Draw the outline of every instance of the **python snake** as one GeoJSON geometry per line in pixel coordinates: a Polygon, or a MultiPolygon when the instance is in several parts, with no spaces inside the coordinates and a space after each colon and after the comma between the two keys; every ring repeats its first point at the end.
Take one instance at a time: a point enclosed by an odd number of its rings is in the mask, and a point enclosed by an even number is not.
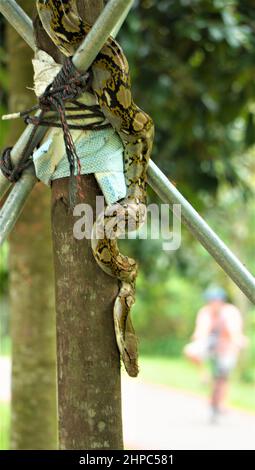
{"type": "MultiPolygon", "coordinates": [[[[91,246],[96,261],[102,270],[119,280],[120,287],[113,309],[114,324],[117,344],[126,369],[129,375],[134,377],[138,375],[137,341],[130,315],[131,308],[135,300],[135,282],[137,274],[137,264],[135,260],[120,253],[117,243],[117,238],[127,231],[136,230],[144,222],[146,214],[146,172],[152,149],[154,134],[154,126],[151,118],[134,103],[131,91],[131,85],[128,62],[121,48],[115,40],[110,37],[94,61],[90,69],[92,80],[92,91],[97,98],[100,107],[104,115],[119,135],[123,143],[124,149],[124,170],[127,193],[125,198],[114,205],[106,207],[105,213],[93,225],[91,246]]],[[[87,22],[80,18],[75,0],[36,0],[37,11],[43,27],[54,43],[65,56],[72,56],[91,28],[87,22]]]]}

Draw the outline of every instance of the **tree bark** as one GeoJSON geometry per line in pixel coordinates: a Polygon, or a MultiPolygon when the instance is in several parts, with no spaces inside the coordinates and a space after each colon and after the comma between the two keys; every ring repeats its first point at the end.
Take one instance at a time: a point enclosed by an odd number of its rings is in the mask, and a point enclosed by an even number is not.
{"type": "MultiPolygon", "coordinates": [[[[56,390],[56,341],[52,262],[52,255],[50,225],[50,191],[41,184],[37,184],[31,195],[10,239],[10,288],[12,355],[13,364],[12,369],[12,402],[11,447],[15,449],[57,449],[56,390]]],[[[8,26],[7,31],[7,41],[9,57],[9,108],[11,112],[25,109],[35,103],[35,94],[26,88],[32,86],[32,68],[31,64],[32,54],[28,47],[12,27],[8,26]]],[[[8,141],[13,145],[25,127],[21,121],[12,121],[8,141]]],[[[31,15],[34,10],[34,3],[29,0],[22,0],[18,3],[31,15]]]]}
{"type": "MultiPolygon", "coordinates": [[[[73,216],[69,204],[68,191],[69,187],[68,178],[53,181],[52,194],[52,225],[55,267],[56,295],[57,329],[58,385],[59,440],[61,449],[123,449],[121,409],[120,361],[115,338],[113,322],[113,303],[118,291],[117,281],[105,274],[95,262],[91,249],[91,241],[87,239],[78,240],[73,237],[73,227],[76,220],[73,216]]],[[[93,175],[83,175],[81,179],[80,202],[91,205],[95,215],[96,197],[101,193],[93,175]]],[[[79,3],[82,15],[86,15],[87,20],[93,23],[103,6],[103,1],[87,0],[79,3]]]]}

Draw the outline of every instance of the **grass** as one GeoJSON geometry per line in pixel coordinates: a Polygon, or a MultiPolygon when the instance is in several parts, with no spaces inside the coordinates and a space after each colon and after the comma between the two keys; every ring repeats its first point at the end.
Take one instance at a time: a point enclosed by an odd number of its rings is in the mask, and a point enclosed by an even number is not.
{"type": "MultiPolygon", "coordinates": [[[[209,385],[203,384],[201,372],[198,368],[182,358],[172,358],[144,356],[140,358],[140,378],[153,383],[160,384],[195,393],[205,396],[208,396],[209,390],[209,385]]],[[[255,385],[251,384],[241,383],[234,375],[230,383],[229,397],[228,402],[230,405],[249,411],[255,412],[255,385]]]]}
{"type": "Polygon", "coordinates": [[[6,403],[0,402],[0,450],[8,450],[9,448],[9,442],[10,422],[10,407],[9,403],[6,403]]]}
{"type": "MultiPolygon", "coordinates": [[[[164,385],[205,396],[208,396],[208,385],[203,384],[201,378],[201,374],[194,365],[188,363],[184,358],[178,358],[152,357],[144,356],[140,358],[140,372],[139,376],[141,379],[152,383],[164,385]]],[[[251,384],[240,383],[235,376],[232,378],[230,390],[229,404],[244,410],[255,412],[255,386],[251,384]]],[[[10,405],[7,403],[0,402],[0,450],[4,450],[9,448],[10,408],[10,405]]]]}
{"type": "Polygon", "coordinates": [[[0,356],[9,357],[10,357],[11,351],[11,341],[9,336],[4,336],[0,341],[0,356]]]}

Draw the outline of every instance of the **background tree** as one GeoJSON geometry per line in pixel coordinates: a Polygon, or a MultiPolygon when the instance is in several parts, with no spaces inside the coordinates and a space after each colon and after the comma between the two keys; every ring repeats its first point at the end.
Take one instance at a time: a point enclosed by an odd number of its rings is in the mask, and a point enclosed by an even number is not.
{"type": "MultiPolygon", "coordinates": [[[[50,229],[50,194],[48,189],[41,184],[37,184],[30,197],[10,239],[10,283],[9,287],[10,295],[11,328],[12,350],[12,404],[11,445],[13,449],[56,449],[56,388],[55,351],[55,322],[51,240],[50,229]]],[[[8,26],[6,40],[7,52],[9,111],[13,112],[25,109],[35,102],[34,93],[27,88],[33,86],[31,61],[32,54],[27,45],[14,29],[8,26]]],[[[21,121],[12,121],[8,135],[8,144],[13,145],[25,127],[21,121]]],[[[18,2],[31,16],[34,11],[34,3],[29,0],[22,0],[18,2]]]]}

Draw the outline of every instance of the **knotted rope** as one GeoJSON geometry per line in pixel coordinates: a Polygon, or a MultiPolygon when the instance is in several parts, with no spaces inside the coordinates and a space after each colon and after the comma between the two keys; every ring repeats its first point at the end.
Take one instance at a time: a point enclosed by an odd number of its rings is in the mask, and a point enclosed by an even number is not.
{"type": "Polygon", "coordinates": [[[10,147],[4,150],[0,160],[0,168],[5,177],[12,182],[16,182],[30,163],[31,159],[27,152],[38,126],[57,127],[62,127],[66,153],[69,163],[71,180],[70,193],[70,201],[73,206],[76,192],[76,181],[74,175],[76,160],[78,168],[78,177],[80,174],[80,161],[75,146],[70,129],[93,130],[97,130],[110,127],[110,124],[104,124],[105,118],[98,105],[88,106],[78,102],[77,98],[87,91],[90,85],[90,75],[88,72],[84,73],[78,71],[73,64],[71,58],[67,58],[62,68],[53,81],[45,90],[38,100],[38,104],[27,110],[18,114],[18,117],[23,117],[26,124],[33,124],[34,126],[29,141],[23,151],[19,162],[15,165],[12,164],[10,156],[12,148],[10,147]],[[66,111],[75,111],[79,114],[70,114],[70,120],[98,118],[101,121],[83,125],[68,124],[66,111]],[[41,109],[39,116],[30,116],[30,112],[41,109]],[[44,119],[45,114],[55,110],[55,115],[44,119]],[[65,106],[66,102],[72,103],[72,107],[65,106]],[[56,119],[61,121],[57,123],[56,119]]]}
{"type": "Polygon", "coordinates": [[[18,181],[23,171],[30,165],[31,161],[30,157],[26,157],[26,159],[22,158],[19,161],[16,165],[13,164],[11,158],[11,152],[13,148],[14,147],[9,147],[5,148],[0,158],[0,168],[3,174],[10,182],[14,183],[18,181]]]}

